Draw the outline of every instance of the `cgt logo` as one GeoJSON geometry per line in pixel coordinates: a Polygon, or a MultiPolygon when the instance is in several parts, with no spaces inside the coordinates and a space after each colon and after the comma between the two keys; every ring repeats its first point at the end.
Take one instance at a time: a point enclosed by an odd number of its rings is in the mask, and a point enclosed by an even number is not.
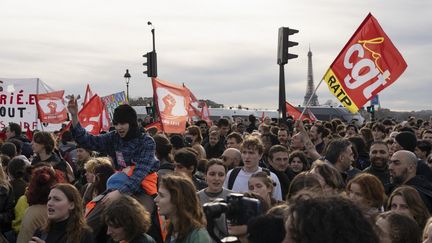
{"type": "Polygon", "coordinates": [[[351,70],[350,73],[345,76],[344,81],[347,88],[351,89],[355,89],[361,86],[371,80],[375,80],[364,89],[363,90],[363,94],[366,99],[369,99],[372,95],[372,93],[382,85],[385,85],[390,76],[390,72],[387,70],[383,71],[378,65],[378,61],[381,57],[381,54],[373,51],[369,48],[368,48],[366,44],[380,44],[384,42],[384,37],[380,37],[368,40],[359,40],[357,44],[352,45],[347,51],[345,55],[343,64],[346,69],[351,70]],[[371,52],[373,60],[365,57],[365,51],[371,52]],[[354,63],[350,60],[359,60],[354,63]]]}

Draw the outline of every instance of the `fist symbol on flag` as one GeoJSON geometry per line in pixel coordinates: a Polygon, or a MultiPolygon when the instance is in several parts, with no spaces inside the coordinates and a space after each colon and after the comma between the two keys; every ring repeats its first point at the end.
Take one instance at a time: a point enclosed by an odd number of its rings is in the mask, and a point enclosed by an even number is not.
{"type": "Polygon", "coordinates": [[[162,99],[165,105],[165,109],[164,109],[163,113],[167,115],[172,115],[172,111],[176,103],[176,101],[174,97],[169,94],[162,99]]]}

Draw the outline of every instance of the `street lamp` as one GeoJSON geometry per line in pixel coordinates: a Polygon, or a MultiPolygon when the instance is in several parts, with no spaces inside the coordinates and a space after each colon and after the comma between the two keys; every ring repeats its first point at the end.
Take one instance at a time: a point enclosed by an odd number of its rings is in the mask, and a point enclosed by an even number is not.
{"type": "Polygon", "coordinates": [[[129,83],[131,76],[128,69],[126,69],[126,73],[124,75],[125,80],[127,88],[126,96],[127,98],[128,103],[129,101],[129,83]]]}

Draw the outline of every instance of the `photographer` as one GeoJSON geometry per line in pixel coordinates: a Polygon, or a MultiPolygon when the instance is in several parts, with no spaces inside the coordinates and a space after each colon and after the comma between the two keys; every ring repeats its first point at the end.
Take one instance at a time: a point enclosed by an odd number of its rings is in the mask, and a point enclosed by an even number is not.
{"type": "Polygon", "coordinates": [[[226,217],[228,226],[228,232],[230,236],[225,238],[223,242],[234,242],[233,240],[237,240],[236,242],[247,242],[248,229],[248,225],[251,220],[264,213],[269,209],[269,206],[262,197],[254,193],[247,193],[243,194],[237,193],[232,193],[227,196],[227,201],[216,201],[207,203],[203,206],[207,221],[207,227],[214,241],[221,242],[221,239],[211,231],[219,217],[224,213],[226,217]]]}
{"type": "Polygon", "coordinates": [[[247,238],[248,234],[248,223],[256,217],[264,213],[269,209],[269,205],[266,202],[261,196],[253,192],[243,193],[243,197],[248,198],[258,199],[259,201],[259,206],[260,210],[256,212],[256,214],[255,215],[251,215],[247,217],[247,221],[240,222],[236,222],[236,220],[232,220],[228,216],[229,221],[228,222],[228,231],[229,235],[236,236],[241,243],[246,243],[248,242],[247,238]]]}

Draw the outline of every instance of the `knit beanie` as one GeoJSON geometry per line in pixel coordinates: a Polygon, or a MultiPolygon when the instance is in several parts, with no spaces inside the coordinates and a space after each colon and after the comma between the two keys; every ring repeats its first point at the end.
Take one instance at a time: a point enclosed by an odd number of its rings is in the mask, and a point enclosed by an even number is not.
{"type": "Polygon", "coordinates": [[[130,123],[128,124],[132,127],[138,127],[137,119],[137,115],[136,111],[129,105],[127,104],[123,104],[115,108],[113,116],[113,122],[114,124],[119,123],[130,123]]]}
{"type": "Polygon", "coordinates": [[[404,149],[409,151],[414,152],[416,147],[417,141],[416,137],[413,133],[405,131],[404,132],[400,132],[395,138],[396,142],[404,149]]]}

